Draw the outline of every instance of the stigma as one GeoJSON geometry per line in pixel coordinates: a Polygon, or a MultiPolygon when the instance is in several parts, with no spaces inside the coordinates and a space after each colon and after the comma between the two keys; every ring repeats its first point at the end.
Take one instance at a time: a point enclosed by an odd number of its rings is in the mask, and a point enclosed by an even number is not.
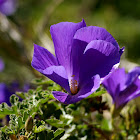
{"type": "Polygon", "coordinates": [[[73,75],[71,80],[70,81],[70,90],[73,95],[77,94],[78,92],[78,84],[77,80],[74,80],[74,75],[73,75]]]}

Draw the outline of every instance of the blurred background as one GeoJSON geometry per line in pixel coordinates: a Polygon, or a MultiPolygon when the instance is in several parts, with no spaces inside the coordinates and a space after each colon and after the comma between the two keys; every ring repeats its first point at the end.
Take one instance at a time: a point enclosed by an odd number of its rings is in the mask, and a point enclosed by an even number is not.
{"type": "MultiPolygon", "coordinates": [[[[122,57],[121,62],[121,67],[125,67],[127,71],[140,63],[140,4],[140,0],[102,0],[38,0],[12,0],[14,7],[13,5],[14,10],[10,13],[5,13],[8,11],[3,11],[2,7],[2,3],[0,3],[0,11],[1,9],[0,18],[0,60],[3,62],[0,74],[0,83],[2,82],[8,84],[15,82],[20,83],[19,86],[23,86],[31,81],[34,77],[40,77],[41,75],[31,67],[31,63],[33,51],[33,42],[41,46],[46,48],[54,54],[54,49],[49,30],[50,26],[59,22],[66,21],[75,22],[79,22],[84,18],[88,26],[98,26],[106,28],[114,37],[117,41],[121,47],[125,46],[125,52],[122,57]]],[[[7,10],[10,8],[6,8],[7,10]]]]}

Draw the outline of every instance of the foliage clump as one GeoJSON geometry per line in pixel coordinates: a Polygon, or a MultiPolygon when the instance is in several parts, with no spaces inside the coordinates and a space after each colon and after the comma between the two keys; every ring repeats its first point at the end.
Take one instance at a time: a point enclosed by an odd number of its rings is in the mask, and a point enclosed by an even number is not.
{"type": "Polygon", "coordinates": [[[138,108],[136,112],[135,107],[128,108],[128,113],[124,115],[125,114],[120,114],[115,120],[111,116],[110,108],[105,99],[106,93],[105,95],[105,91],[101,86],[98,91],[94,93],[87,98],[75,104],[66,105],[60,103],[52,96],[51,91],[58,90],[62,91],[63,90],[60,86],[55,83],[51,81],[45,81],[38,79],[33,81],[34,84],[37,84],[37,88],[28,90],[29,91],[25,93],[21,92],[18,92],[10,97],[11,106],[9,106],[5,103],[0,104],[0,116],[2,120],[0,131],[0,139],[3,140],[7,139],[16,140],[59,140],[59,139],[63,140],[68,139],[66,140],[71,140],[75,139],[76,140],[83,139],[88,140],[97,139],[113,139],[111,140],[120,139],[125,139],[125,137],[131,137],[136,138],[139,132],[139,125],[134,122],[139,122],[138,117],[134,116],[134,114],[138,114],[138,108]],[[107,117],[108,114],[111,117],[107,117]],[[120,120],[118,123],[118,118],[120,120]]]}

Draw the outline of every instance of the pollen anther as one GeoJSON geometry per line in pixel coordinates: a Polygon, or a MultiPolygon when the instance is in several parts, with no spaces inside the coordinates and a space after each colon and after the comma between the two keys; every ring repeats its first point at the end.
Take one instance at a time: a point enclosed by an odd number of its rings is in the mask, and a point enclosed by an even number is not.
{"type": "MultiPolygon", "coordinates": [[[[77,94],[78,92],[78,82],[76,80],[72,79],[70,82],[70,90],[73,95],[77,94]]],[[[73,75],[73,77],[74,77],[74,76],[73,75]]]]}

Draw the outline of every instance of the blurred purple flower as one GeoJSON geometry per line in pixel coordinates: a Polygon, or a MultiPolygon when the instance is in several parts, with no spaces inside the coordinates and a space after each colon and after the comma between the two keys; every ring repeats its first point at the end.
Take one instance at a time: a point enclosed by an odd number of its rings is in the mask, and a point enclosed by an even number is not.
{"type": "MultiPolygon", "coordinates": [[[[13,82],[12,82],[10,86],[5,85],[7,84],[1,83],[0,84],[0,104],[4,102],[6,102],[9,106],[10,104],[10,97],[12,94],[16,94],[14,93],[18,91],[21,92],[19,91],[27,92],[30,86],[29,84],[25,84],[23,87],[23,89],[20,89],[19,82],[15,81],[13,82]]],[[[19,98],[20,101],[23,99],[19,98]]]]}
{"type": "Polygon", "coordinates": [[[12,14],[16,11],[17,4],[17,0],[0,0],[0,12],[5,15],[8,16],[12,14]]]}
{"type": "Polygon", "coordinates": [[[29,83],[25,83],[21,89],[20,87],[20,83],[17,81],[13,81],[10,86],[10,91],[14,94],[16,92],[27,92],[29,89],[30,88],[30,84],[29,83]]]}
{"type": "Polygon", "coordinates": [[[0,59],[0,72],[2,72],[4,68],[4,63],[2,59],[0,59]]]}
{"type": "Polygon", "coordinates": [[[7,84],[1,83],[0,84],[0,103],[6,102],[9,106],[10,105],[10,101],[9,100],[11,99],[9,99],[12,93],[10,92],[6,85],[7,84]]]}
{"type": "Polygon", "coordinates": [[[56,57],[47,50],[35,44],[34,47],[34,53],[32,62],[32,66],[37,70],[61,86],[68,91],[69,94],[58,91],[53,91],[54,97],[61,102],[67,104],[71,104],[79,101],[88,96],[98,89],[100,85],[100,78],[104,78],[112,69],[115,64],[119,63],[121,54],[122,54],[123,50],[119,48],[118,44],[109,32],[107,32],[104,28],[93,26],[86,27],[85,21],[77,23],[67,22],[62,22],[51,26],[50,30],[51,34],[54,44],[56,57]]]}
{"type": "Polygon", "coordinates": [[[126,103],[135,98],[139,96],[140,96],[140,81],[139,77],[140,73],[140,67],[137,67],[135,68],[127,74],[125,73],[125,69],[123,68],[117,69],[113,72],[111,73],[109,77],[106,78],[103,83],[104,86],[110,95],[112,96],[113,102],[114,103],[116,108],[123,107],[126,103]]]}

